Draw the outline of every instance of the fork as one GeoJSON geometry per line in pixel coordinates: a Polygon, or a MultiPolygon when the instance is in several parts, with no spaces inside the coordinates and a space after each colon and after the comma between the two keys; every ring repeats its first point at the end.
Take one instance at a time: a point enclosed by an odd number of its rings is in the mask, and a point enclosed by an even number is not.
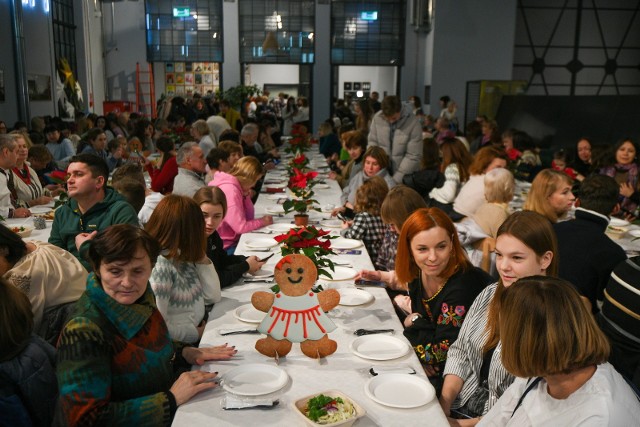
{"type": "Polygon", "coordinates": [[[354,335],[359,336],[374,334],[385,333],[390,333],[394,334],[396,330],[392,329],[358,329],[354,331],[354,335]]]}

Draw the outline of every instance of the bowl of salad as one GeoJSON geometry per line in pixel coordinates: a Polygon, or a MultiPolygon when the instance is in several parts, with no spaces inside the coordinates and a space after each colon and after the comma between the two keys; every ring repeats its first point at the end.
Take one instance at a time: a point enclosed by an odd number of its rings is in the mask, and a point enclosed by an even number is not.
{"type": "Polygon", "coordinates": [[[17,226],[19,227],[10,227],[11,231],[12,231],[17,234],[22,238],[30,236],[33,230],[33,227],[21,226],[17,226]]]}
{"type": "Polygon", "coordinates": [[[293,403],[294,408],[297,413],[306,420],[309,425],[314,426],[328,426],[333,427],[337,426],[346,427],[352,426],[356,420],[364,416],[366,412],[363,408],[342,392],[335,390],[330,390],[311,395],[298,400],[293,403]]]}

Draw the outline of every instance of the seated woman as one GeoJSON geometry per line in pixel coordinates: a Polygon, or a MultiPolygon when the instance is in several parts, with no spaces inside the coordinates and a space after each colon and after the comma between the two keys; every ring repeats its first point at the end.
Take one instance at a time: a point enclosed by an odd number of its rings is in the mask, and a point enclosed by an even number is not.
{"type": "Polygon", "coordinates": [[[341,149],[341,145],[340,140],[334,131],[333,125],[331,120],[327,120],[319,125],[318,131],[319,141],[319,152],[328,160],[338,160],[341,149]]]}
{"type": "Polygon", "coordinates": [[[455,219],[461,219],[460,214],[453,213],[453,203],[463,183],[467,181],[469,177],[469,167],[471,163],[471,156],[468,151],[458,139],[452,138],[445,138],[441,144],[440,148],[442,155],[442,161],[440,165],[440,171],[445,175],[445,182],[441,187],[432,189],[428,194],[429,201],[430,206],[442,208],[449,216],[455,219]]]}
{"type": "Polygon", "coordinates": [[[221,301],[221,295],[219,278],[211,260],[206,255],[205,225],[201,210],[194,200],[184,196],[170,195],[162,199],[158,204],[145,227],[146,231],[159,242],[163,250],[154,267],[149,280],[156,298],[156,305],[166,321],[172,340],[193,344],[200,341],[208,315],[207,307],[221,301]]]}
{"type": "Polygon", "coordinates": [[[217,172],[209,185],[219,187],[225,194],[227,201],[227,214],[218,228],[220,236],[224,244],[224,249],[231,253],[235,250],[241,235],[272,224],[273,220],[269,214],[258,219],[254,219],[254,206],[251,200],[252,189],[264,174],[263,166],[257,158],[249,156],[240,159],[228,173],[222,172],[217,172]]]}
{"type": "Polygon", "coordinates": [[[47,427],[52,425],[57,393],[57,382],[55,374],[55,348],[33,333],[34,324],[30,303],[26,296],[3,278],[0,278],[0,410],[2,416],[1,424],[8,426],[38,426],[47,427]]]}
{"type": "Polygon", "coordinates": [[[550,425],[567,426],[589,425],[600,426],[625,426],[636,425],[640,416],[640,405],[639,398],[632,389],[607,361],[609,353],[609,345],[605,336],[598,328],[590,312],[582,302],[579,294],[570,283],[563,280],[537,276],[520,280],[506,290],[500,298],[500,304],[503,308],[498,321],[502,346],[501,360],[507,371],[518,377],[478,425],[487,426],[546,426],[550,425]]]}
{"type": "Polygon", "coordinates": [[[500,278],[498,282],[487,287],[475,300],[469,310],[456,342],[450,347],[446,365],[444,369],[444,380],[440,402],[446,415],[458,418],[472,418],[459,421],[465,425],[475,425],[481,416],[491,408],[513,380],[513,376],[507,372],[501,363],[500,356],[501,352],[500,333],[498,323],[502,313],[501,296],[516,280],[533,275],[555,275],[557,271],[557,244],[555,234],[550,223],[539,214],[527,211],[513,213],[500,227],[496,243],[496,265],[500,278]]]}
{"type": "Polygon", "coordinates": [[[609,340],[611,345],[611,355],[609,361],[619,372],[634,383],[640,389],[640,256],[635,256],[624,261],[617,265],[613,271],[604,292],[604,298],[601,310],[597,317],[598,324],[609,340]]]}
{"type": "Polygon", "coordinates": [[[0,223],[0,275],[26,295],[30,301],[33,314],[33,325],[35,333],[55,346],[59,335],[75,302],[79,299],[86,287],[87,272],[80,262],[68,252],[49,243],[34,241],[24,242],[22,238],[0,223]]]}
{"type": "Polygon", "coordinates": [[[489,172],[484,175],[484,190],[485,202],[481,204],[471,217],[482,230],[490,237],[496,238],[498,229],[510,214],[509,204],[513,198],[515,186],[515,180],[512,173],[508,170],[503,168],[498,168],[489,172]]]}
{"type": "Polygon", "coordinates": [[[542,163],[539,154],[539,150],[532,137],[523,131],[515,130],[512,136],[513,145],[520,153],[520,154],[515,163],[515,174],[516,178],[530,182],[534,180],[536,176],[542,168],[542,163]]]}
{"type": "Polygon", "coordinates": [[[474,157],[469,169],[469,178],[460,190],[453,203],[453,210],[462,216],[467,217],[473,215],[476,211],[485,201],[485,193],[484,178],[487,173],[496,168],[506,168],[507,164],[507,157],[505,152],[500,146],[489,146],[479,150],[474,157]]]}
{"type": "Polygon", "coordinates": [[[168,137],[160,137],[157,142],[157,148],[161,155],[155,166],[148,162],[144,165],[151,178],[151,188],[154,192],[158,192],[162,194],[168,194],[172,192],[174,180],[178,173],[178,168],[176,158],[175,143],[168,137]]]}
{"type": "Polygon", "coordinates": [[[614,159],[610,160],[608,165],[602,168],[599,173],[608,176],[613,177],[620,186],[620,202],[621,204],[620,215],[631,215],[635,216],[636,210],[640,203],[640,180],[638,180],[638,172],[639,168],[637,159],[638,147],[636,143],[628,138],[620,140],[613,148],[614,152],[614,159]]]}
{"type": "Polygon", "coordinates": [[[339,172],[335,171],[331,171],[329,175],[329,179],[335,179],[342,189],[347,185],[348,185],[350,178],[362,170],[363,156],[367,148],[367,139],[365,133],[358,131],[348,131],[341,134],[341,139],[344,146],[349,155],[350,160],[343,166],[340,161],[336,162],[339,172]]]}
{"type": "Polygon", "coordinates": [[[166,324],[156,306],[153,292],[147,281],[161,249],[157,241],[139,227],[124,224],[112,226],[100,232],[91,242],[88,253],[94,272],[89,277],[86,291],[78,302],[74,316],[65,327],[58,345],[57,372],[60,393],[61,413],[66,425],[137,425],[169,426],[177,408],[200,392],[216,387],[215,374],[202,371],[184,372],[176,379],[176,372],[192,364],[202,365],[205,361],[230,359],[237,351],[225,345],[199,349],[172,342],[166,324]]]}
{"type": "Polygon", "coordinates": [[[423,141],[422,170],[403,176],[403,183],[420,194],[428,201],[428,195],[432,189],[442,187],[445,181],[444,175],[440,169],[441,162],[440,155],[440,145],[432,138],[425,138],[423,141]]]}
{"type": "Polygon", "coordinates": [[[216,144],[212,138],[210,134],[210,129],[205,120],[199,119],[194,122],[191,126],[190,130],[190,134],[198,144],[202,151],[204,156],[206,157],[211,149],[215,148],[216,144]]]}
{"type": "Polygon", "coordinates": [[[46,145],[45,145],[52,155],[57,167],[64,170],[68,165],[70,158],[76,154],[76,151],[71,141],[63,136],[56,125],[49,125],[45,127],[43,132],[47,141],[46,145]]]}
{"type": "Polygon", "coordinates": [[[38,176],[36,171],[27,163],[27,159],[32,143],[27,135],[16,131],[10,133],[18,147],[17,154],[16,166],[12,168],[13,180],[17,198],[26,207],[49,204],[52,200],[52,196],[59,194],[63,190],[54,190],[53,192],[43,187],[38,176]]]}
{"type": "Polygon", "coordinates": [[[408,283],[409,303],[404,308],[408,314],[404,321],[405,335],[410,342],[423,365],[427,374],[439,393],[442,382],[442,375],[449,347],[456,341],[467,312],[476,297],[493,279],[483,271],[472,266],[460,244],[452,221],[444,212],[436,208],[422,208],[414,212],[404,224],[400,235],[396,263],[396,274],[400,283],[408,283]]]}
{"type": "Polygon", "coordinates": [[[116,167],[118,163],[118,159],[113,156],[110,156],[106,149],[107,143],[107,137],[105,131],[99,128],[92,128],[87,134],[86,141],[83,141],[78,148],[78,153],[86,153],[93,154],[105,160],[109,167],[109,171],[112,172],[116,167]]]}
{"type": "Polygon", "coordinates": [[[396,184],[387,169],[390,163],[390,159],[384,149],[380,147],[375,146],[368,148],[364,155],[363,165],[363,169],[354,176],[351,177],[348,184],[343,190],[341,197],[341,202],[345,205],[333,210],[332,215],[334,216],[340,213],[348,212],[346,217],[353,217],[352,211],[354,206],[357,189],[367,180],[374,176],[378,176],[384,179],[390,188],[394,187],[396,184]]]}
{"type": "Polygon", "coordinates": [[[217,187],[204,187],[197,191],[194,196],[195,202],[199,205],[203,215],[205,223],[205,233],[207,237],[207,256],[213,263],[220,279],[221,287],[229,286],[241,278],[243,274],[248,272],[252,274],[258,271],[265,262],[261,262],[257,256],[228,255],[224,249],[222,240],[217,231],[217,229],[227,213],[227,204],[225,194],[217,187]]]}
{"type": "Polygon", "coordinates": [[[576,171],[581,175],[585,177],[589,176],[592,172],[593,168],[592,163],[592,142],[587,138],[582,138],[577,141],[576,147],[576,157],[570,165],[570,167],[576,171]]]}
{"type": "Polygon", "coordinates": [[[553,223],[564,217],[571,209],[575,201],[575,197],[572,192],[572,188],[573,182],[569,176],[561,172],[550,169],[543,169],[536,177],[533,182],[522,209],[537,212],[544,216],[553,223]]]}

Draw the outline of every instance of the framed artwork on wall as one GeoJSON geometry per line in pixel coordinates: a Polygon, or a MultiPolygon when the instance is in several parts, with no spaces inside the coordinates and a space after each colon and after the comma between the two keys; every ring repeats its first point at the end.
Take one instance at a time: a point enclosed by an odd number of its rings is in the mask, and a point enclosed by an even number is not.
{"type": "Polygon", "coordinates": [[[28,74],[27,77],[27,86],[28,90],[29,100],[34,101],[49,101],[52,99],[51,82],[51,77],[47,75],[42,75],[28,74]]]}

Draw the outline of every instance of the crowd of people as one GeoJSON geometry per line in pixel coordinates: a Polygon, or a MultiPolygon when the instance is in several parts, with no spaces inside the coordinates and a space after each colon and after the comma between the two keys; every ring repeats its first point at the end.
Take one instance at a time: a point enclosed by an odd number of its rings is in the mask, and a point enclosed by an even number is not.
{"type": "MultiPolygon", "coordinates": [[[[636,142],[627,137],[608,147],[581,137],[573,150],[557,150],[547,165],[533,139],[523,130],[507,129],[501,135],[497,123],[482,116],[460,129],[455,102],[443,96],[439,118],[423,114],[420,98],[378,97],[375,91],[367,101],[336,100],[334,116],[318,126],[318,146],[342,192],[341,203],[331,214],[343,220],[342,235],[363,241],[375,269],[359,271],[359,278],[385,282],[403,329],[435,390],[451,425],[633,425],[640,415],[640,317],[640,257],[631,258],[605,234],[612,217],[635,221],[640,203],[636,142]],[[521,211],[511,210],[517,182],[529,189],[521,211]]],[[[280,148],[288,135],[309,125],[308,100],[283,96],[250,99],[241,113],[226,101],[168,99],[155,121],[127,113],[80,117],[73,133],[65,122],[34,118],[30,130],[18,123],[10,133],[0,133],[0,215],[6,218],[28,218],[34,206],[47,205],[61,193],[68,200],[55,211],[49,242],[25,241],[0,223],[0,411],[11,425],[169,424],[177,408],[200,392],[217,386],[216,374],[189,369],[193,365],[235,357],[234,347],[197,348],[212,306],[221,300],[221,289],[233,285],[245,273],[256,273],[265,262],[234,253],[241,235],[274,223],[270,215],[256,218],[254,204],[266,172],[280,162],[280,148]]]]}

